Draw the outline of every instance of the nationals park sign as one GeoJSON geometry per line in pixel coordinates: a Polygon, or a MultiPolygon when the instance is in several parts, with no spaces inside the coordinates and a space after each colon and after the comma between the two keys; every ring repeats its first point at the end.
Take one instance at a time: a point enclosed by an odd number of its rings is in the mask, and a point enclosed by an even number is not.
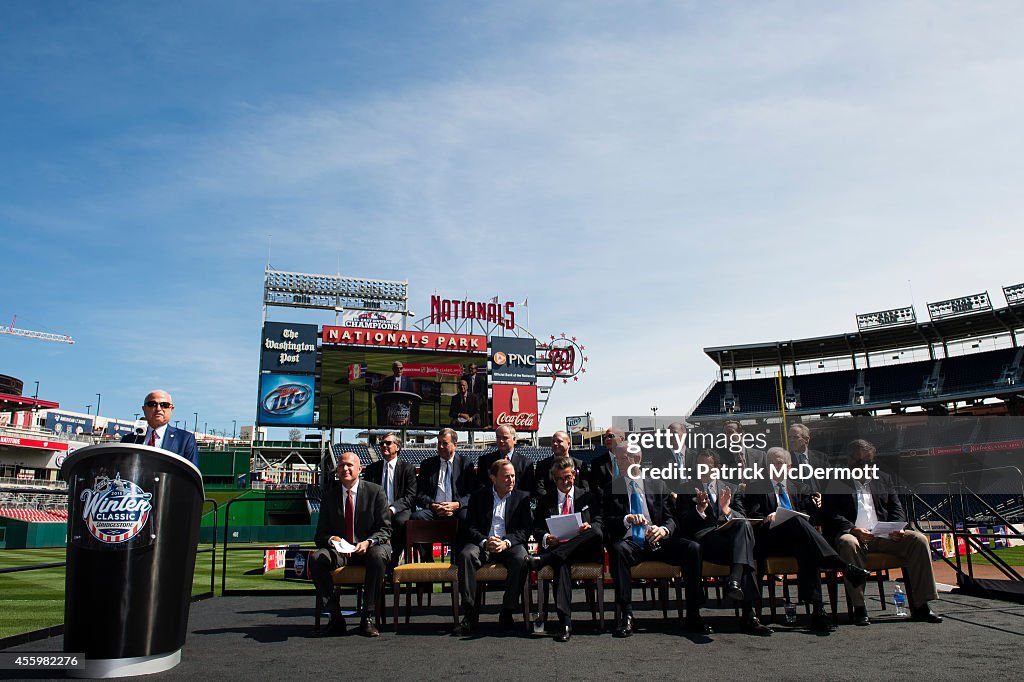
{"type": "Polygon", "coordinates": [[[349,345],[442,351],[453,351],[485,353],[487,345],[485,335],[452,334],[417,331],[377,330],[349,327],[324,326],[322,333],[322,343],[327,344],[342,344],[349,345]]]}

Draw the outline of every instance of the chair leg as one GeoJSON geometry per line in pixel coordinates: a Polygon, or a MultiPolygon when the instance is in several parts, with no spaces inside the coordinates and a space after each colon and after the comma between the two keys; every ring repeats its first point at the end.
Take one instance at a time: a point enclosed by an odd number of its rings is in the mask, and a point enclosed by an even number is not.
{"type": "Polygon", "coordinates": [[[888,570],[877,572],[877,581],[881,606],[882,610],[886,610],[887,606],[886,601],[884,585],[885,580],[888,580],[888,570]],[[884,580],[882,579],[884,574],[884,580]]]}
{"type": "Polygon", "coordinates": [[[830,605],[832,620],[834,624],[838,624],[838,614],[837,610],[838,592],[838,586],[836,574],[835,572],[826,573],[826,583],[830,605]]]}
{"type": "Polygon", "coordinates": [[[528,578],[524,583],[521,598],[523,603],[522,606],[523,610],[524,626],[528,634],[532,633],[532,625],[530,620],[531,596],[531,592],[528,578]]]}
{"type": "Polygon", "coordinates": [[[538,594],[538,614],[540,622],[546,622],[547,616],[547,581],[544,579],[538,578],[537,588],[538,594]]]}
{"type": "Polygon", "coordinates": [[[393,580],[393,627],[396,634],[399,628],[399,617],[400,591],[400,584],[396,581],[393,580]]]}
{"type": "Polygon", "coordinates": [[[322,598],[318,595],[316,595],[315,602],[315,630],[319,631],[321,623],[321,614],[323,610],[324,606],[322,598]]]}
{"type": "Polygon", "coordinates": [[[775,596],[775,593],[777,581],[777,577],[773,574],[768,574],[768,589],[769,609],[772,622],[775,622],[777,615],[777,608],[775,596]]]}
{"type": "Polygon", "coordinates": [[[663,616],[664,621],[668,619],[668,580],[659,580],[658,586],[659,588],[659,596],[661,597],[663,616]]]}
{"type": "Polygon", "coordinates": [[[604,632],[605,626],[605,617],[604,594],[604,582],[603,578],[596,581],[596,585],[598,609],[600,631],[604,632]]]}
{"type": "Polygon", "coordinates": [[[683,597],[682,584],[682,578],[677,578],[672,582],[674,582],[676,597],[677,610],[680,621],[684,619],[683,597]]]}

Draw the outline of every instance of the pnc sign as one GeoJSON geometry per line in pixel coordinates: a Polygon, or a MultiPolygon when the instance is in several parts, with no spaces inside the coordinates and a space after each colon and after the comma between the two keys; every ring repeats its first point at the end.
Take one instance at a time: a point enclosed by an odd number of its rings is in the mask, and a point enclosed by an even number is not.
{"type": "Polygon", "coordinates": [[[531,338],[497,337],[492,336],[490,340],[491,350],[491,370],[492,382],[497,383],[522,384],[536,384],[537,378],[536,368],[537,360],[536,340],[531,338]]]}

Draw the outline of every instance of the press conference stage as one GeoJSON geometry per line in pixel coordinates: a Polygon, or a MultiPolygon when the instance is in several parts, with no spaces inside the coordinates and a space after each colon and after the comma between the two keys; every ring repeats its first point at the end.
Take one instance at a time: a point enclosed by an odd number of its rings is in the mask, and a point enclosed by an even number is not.
{"type": "MultiPolygon", "coordinates": [[[[988,677],[1014,679],[1021,678],[1019,647],[1024,641],[1024,605],[947,593],[932,605],[946,620],[941,625],[897,621],[892,606],[882,612],[876,590],[869,586],[867,596],[871,627],[847,626],[840,593],[840,630],[827,637],[817,636],[804,629],[803,610],[795,628],[775,624],[775,634],[767,639],[740,634],[731,608],[709,608],[703,613],[716,632],[708,638],[680,634],[673,620],[662,620],[661,611],[637,610],[639,631],[630,639],[616,639],[608,632],[596,634],[584,603],[579,603],[572,641],[561,645],[548,636],[500,633],[497,624],[497,592],[490,597],[479,634],[466,639],[451,637],[450,602],[445,594],[434,594],[432,606],[414,610],[412,622],[395,635],[389,624],[375,640],[355,633],[356,618],[349,618],[350,634],[324,640],[312,637],[312,596],[252,596],[215,598],[193,603],[182,663],[171,671],[139,679],[193,680],[314,679],[318,678],[436,680],[464,677],[603,679],[647,675],[657,678],[748,679],[869,679],[881,677],[939,679],[988,677]]],[[[62,636],[13,647],[8,652],[58,652],[63,648],[62,636]]],[[[19,674],[19,679],[53,678],[54,673],[19,674]]]]}

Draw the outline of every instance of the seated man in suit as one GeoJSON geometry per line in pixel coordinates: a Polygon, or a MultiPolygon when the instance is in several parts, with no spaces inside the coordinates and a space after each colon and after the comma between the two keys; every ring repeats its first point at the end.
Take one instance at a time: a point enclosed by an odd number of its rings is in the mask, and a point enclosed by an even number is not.
{"type": "Polygon", "coordinates": [[[405,546],[405,525],[411,516],[415,502],[416,488],[416,475],[415,466],[409,462],[398,460],[402,445],[399,435],[390,431],[381,439],[381,448],[382,458],[366,467],[363,476],[365,480],[381,486],[387,496],[389,517],[391,522],[391,558],[388,568],[389,574],[397,564],[405,546]]]}
{"type": "Polygon", "coordinates": [[[798,567],[798,597],[803,602],[812,605],[811,627],[816,633],[827,634],[835,630],[830,616],[826,614],[823,604],[820,573],[823,568],[842,570],[851,583],[862,588],[868,576],[867,571],[842,560],[831,546],[804,516],[795,516],[771,528],[778,510],[787,509],[817,516],[820,497],[801,481],[788,479],[786,473],[792,465],[789,452],[779,446],[768,449],[766,479],[751,482],[735,502],[734,507],[750,519],[765,519],[760,523],[754,524],[755,550],[758,557],[777,556],[791,556],[796,558],[798,567]]]}
{"type": "Polygon", "coordinates": [[[513,613],[517,609],[521,592],[528,574],[526,543],[533,523],[528,494],[515,489],[516,481],[515,469],[509,461],[500,459],[492,463],[490,470],[491,486],[479,489],[470,496],[468,516],[464,535],[466,543],[459,551],[455,562],[458,567],[460,599],[464,609],[464,616],[455,633],[461,635],[470,634],[478,625],[478,612],[476,606],[476,571],[485,563],[497,562],[505,565],[507,576],[499,621],[503,628],[510,629],[514,626],[513,613]]]}
{"type": "Polygon", "coordinates": [[[143,411],[148,427],[144,434],[126,434],[120,442],[149,445],[171,452],[189,461],[198,468],[199,464],[198,448],[194,435],[188,431],[169,426],[174,407],[171,397],[166,391],[158,389],[148,393],[143,403],[143,411]]]}
{"type": "MultiPolygon", "coordinates": [[[[913,620],[936,623],[943,619],[932,611],[928,602],[937,598],[929,541],[922,533],[910,530],[896,531],[883,538],[870,532],[877,522],[906,522],[906,517],[891,478],[882,471],[876,479],[871,481],[867,476],[858,481],[831,481],[822,497],[820,519],[825,537],[829,539],[844,561],[863,567],[867,552],[882,552],[899,556],[913,620]]],[[[872,471],[876,453],[875,447],[869,441],[857,439],[847,445],[848,466],[852,469],[864,467],[866,472],[872,471]]],[[[863,583],[858,586],[847,579],[845,587],[853,602],[855,625],[869,625],[863,594],[863,583]]]]}
{"type": "Polygon", "coordinates": [[[630,477],[639,471],[642,455],[638,450],[630,452],[625,442],[616,439],[610,452],[615,458],[618,477],[606,484],[601,496],[604,537],[608,545],[609,565],[614,585],[616,602],[620,610],[620,618],[614,633],[616,637],[628,637],[633,634],[632,587],[632,567],[644,561],[660,561],[681,567],[685,579],[687,615],[683,624],[686,629],[697,634],[710,634],[711,630],[701,619],[700,606],[705,602],[701,581],[701,552],[698,543],[675,535],[676,522],[671,509],[669,493],[664,483],[655,478],[630,477]]]}
{"type": "Polygon", "coordinates": [[[709,473],[719,468],[714,450],[699,450],[696,455],[695,462],[699,478],[695,488],[696,496],[679,495],[677,505],[680,535],[699,542],[703,558],[711,562],[730,566],[730,573],[726,583],[725,596],[742,603],[741,630],[749,634],[767,636],[772,634],[772,630],[760,623],[753,610],[753,602],[759,597],[754,556],[754,535],[750,524],[737,509],[732,508],[732,487],[709,473]]]}
{"type": "Polygon", "coordinates": [[[506,459],[512,463],[516,473],[517,489],[532,495],[535,491],[534,462],[527,457],[514,451],[517,435],[515,429],[510,426],[502,425],[495,429],[496,445],[496,450],[492,451],[480,456],[477,463],[477,471],[479,486],[485,488],[490,486],[489,475],[491,464],[499,459],[506,459]]]}
{"type": "Polygon", "coordinates": [[[603,562],[602,529],[598,497],[587,489],[576,486],[577,472],[576,464],[573,459],[565,456],[555,459],[549,470],[551,479],[555,487],[538,500],[534,523],[534,536],[540,538],[541,554],[531,561],[531,568],[539,570],[548,565],[553,566],[556,608],[560,624],[555,640],[559,642],[568,642],[571,636],[571,565],[575,562],[603,562]],[[548,517],[576,513],[581,514],[582,524],[574,537],[561,539],[548,533],[546,521],[548,517]]]}
{"type": "Polygon", "coordinates": [[[730,420],[723,423],[723,432],[728,442],[727,447],[720,449],[718,453],[722,466],[750,468],[757,466],[763,467],[765,462],[765,451],[747,445],[757,442],[756,437],[750,434],[745,433],[739,421],[730,420]]]}
{"type": "Polygon", "coordinates": [[[330,636],[344,633],[346,626],[334,588],[332,571],[342,565],[365,565],[366,569],[360,630],[365,636],[374,637],[380,636],[376,624],[376,605],[391,552],[389,541],[391,531],[387,499],[381,487],[368,481],[360,481],[361,466],[357,456],[351,452],[341,454],[337,470],[338,485],[329,488],[321,504],[321,510],[315,536],[315,543],[319,549],[310,556],[310,574],[318,595],[323,599],[330,614],[330,623],[320,634],[330,636]],[[355,548],[349,553],[342,553],[335,547],[342,539],[355,548]]]}
{"type": "Polygon", "coordinates": [[[437,443],[437,455],[423,460],[417,477],[416,496],[417,509],[412,513],[411,518],[417,520],[429,520],[449,517],[454,515],[459,517],[461,523],[466,517],[470,494],[476,489],[477,481],[473,465],[469,460],[456,452],[458,433],[449,428],[443,428],[439,433],[437,443]]]}
{"type": "Polygon", "coordinates": [[[452,397],[449,413],[451,427],[464,429],[479,428],[481,424],[481,405],[478,396],[469,391],[468,382],[462,378],[459,382],[459,392],[452,397]]]}
{"type": "MultiPolygon", "coordinates": [[[[537,462],[534,469],[535,491],[534,496],[538,499],[542,499],[552,488],[551,468],[554,461],[563,457],[570,457],[571,439],[568,433],[564,431],[557,431],[552,436],[551,445],[552,455],[537,462]]],[[[572,457],[575,467],[578,484],[585,488],[589,487],[587,481],[588,470],[582,460],[572,457]]]]}
{"type": "MultiPolygon", "coordinates": [[[[827,459],[824,453],[810,449],[811,431],[807,426],[801,423],[794,423],[788,429],[788,441],[793,465],[797,466],[805,464],[818,468],[827,466],[827,459]]],[[[819,481],[811,479],[804,483],[814,492],[820,493],[819,481]]]]}

